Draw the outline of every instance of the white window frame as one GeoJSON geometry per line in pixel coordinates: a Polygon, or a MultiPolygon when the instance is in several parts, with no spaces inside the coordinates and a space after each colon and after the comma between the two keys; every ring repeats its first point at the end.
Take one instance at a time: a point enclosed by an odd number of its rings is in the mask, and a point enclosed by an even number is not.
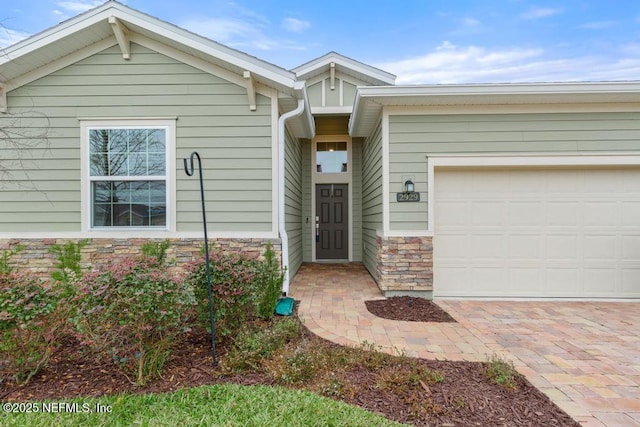
{"type": "MultiPolygon", "coordinates": [[[[175,196],[176,180],[176,118],[143,119],[133,118],[109,118],[107,119],[81,119],[81,175],[82,231],[87,232],[107,234],[111,237],[133,237],[133,235],[144,237],[150,237],[176,231],[176,200],[175,196]],[[92,227],[93,206],[91,193],[91,183],[97,181],[130,180],[128,176],[108,177],[91,177],[90,172],[90,146],[89,131],[96,129],[164,129],[166,133],[165,156],[165,175],[163,180],[166,184],[166,222],[164,226],[118,227],[92,227]]],[[[142,178],[138,176],[131,179],[139,180],[142,178]]],[[[145,175],[144,180],[150,180],[145,175]]]]}

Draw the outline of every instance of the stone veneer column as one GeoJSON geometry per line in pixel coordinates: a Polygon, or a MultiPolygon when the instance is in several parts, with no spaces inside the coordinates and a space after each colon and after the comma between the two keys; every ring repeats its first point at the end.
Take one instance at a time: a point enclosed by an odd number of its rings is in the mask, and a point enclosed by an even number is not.
{"type": "Polygon", "coordinates": [[[432,237],[385,237],[377,236],[377,257],[376,280],[380,289],[386,296],[401,295],[417,295],[431,298],[433,287],[433,252],[432,237]]]}

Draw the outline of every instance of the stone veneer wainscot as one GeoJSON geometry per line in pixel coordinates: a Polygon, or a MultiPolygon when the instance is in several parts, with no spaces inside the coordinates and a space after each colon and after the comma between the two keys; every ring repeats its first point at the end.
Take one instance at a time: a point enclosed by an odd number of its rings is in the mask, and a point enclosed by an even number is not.
{"type": "MultiPolygon", "coordinates": [[[[69,241],[77,242],[77,239],[5,239],[0,241],[0,251],[13,248],[20,244],[24,246],[24,250],[11,257],[10,263],[17,268],[24,268],[44,277],[49,276],[55,269],[56,258],[54,254],[49,253],[49,248],[54,244],[63,244],[69,241]]],[[[121,259],[138,256],[142,253],[142,245],[150,241],[160,242],[166,239],[137,239],[94,238],[89,240],[89,244],[82,249],[82,258],[81,265],[85,268],[103,266],[121,259]]],[[[267,243],[270,242],[279,259],[281,255],[281,245],[279,239],[248,238],[244,239],[233,238],[210,239],[210,243],[214,244],[214,250],[219,250],[225,253],[243,253],[249,256],[262,259],[267,243]]],[[[203,239],[183,239],[169,238],[170,245],[167,251],[167,260],[176,260],[171,268],[177,272],[182,270],[187,263],[199,257],[204,243],[203,239]]]]}

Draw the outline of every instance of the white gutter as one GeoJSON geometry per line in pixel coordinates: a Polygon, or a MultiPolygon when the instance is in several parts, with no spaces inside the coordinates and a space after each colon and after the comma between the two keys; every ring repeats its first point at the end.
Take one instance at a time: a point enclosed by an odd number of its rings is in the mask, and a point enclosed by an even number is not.
{"type": "Polygon", "coordinates": [[[289,259],[288,236],[286,231],[285,216],[285,122],[291,118],[298,116],[303,113],[305,105],[305,99],[298,99],[298,104],[297,108],[282,115],[278,120],[278,214],[279,232],[281,240],[282,252],[282,266],[285,270],[282,290],[286,295],[289,290],[289,259]]]}

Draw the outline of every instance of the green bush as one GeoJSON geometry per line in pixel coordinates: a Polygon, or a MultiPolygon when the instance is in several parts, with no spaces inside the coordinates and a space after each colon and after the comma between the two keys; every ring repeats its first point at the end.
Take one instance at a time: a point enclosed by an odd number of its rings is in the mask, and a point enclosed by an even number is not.
{"type": "Polygon", "coordinates": [[[78,294],[79,306],[78,315],[74,322],[85,344],[90,345],[101,357],[109,357],[124,369],[135,376],[137,383],[141,384],[159,375],[174,346],[178,335],[188,330],[195,299],[191,287],[171,276],[157,259],[147,257],[139,259],[128,259],[110,265],[104,269],[90,272],[83,277],[78,294]]]}
{"type": "Polygon", "coordinates": [[[284,279],[284,272],[281,271],[276,253],[273,250],[270,243],[268,243],[264,255],[265,259],[261,266],[257,287],[257,293],[256,312],[259,317],[266,320],[271,318],[274,314],[278,298],[282,292],[282,286],[284,279]]]}
{"type": "Polygon", "coordinates": [[[81,258],[81,251],[89,243],[89,239],[84,239],[77,242],[69,241],[63,245],[57,244],[52,245],[49,249],[49,252],[55,255],[57,262],[55,265],[56,270],[52,274],[52,278],[58,282],[71,283],[82,277],[82,268],[80,264],[81,258]]]}
{"type": "Polygon", "coordinates": [[[512,361],[508,360],[503,356],[496,354],[487,357],[487,360],[485,364],[485,375],[495,383],[509,390],[517,390],[517,383],[516,379],[519,375],[512,361]]]}
{"type": "Polygon", "coordinates": [[[7,274],[11,273],[14,269],[9,263],[10,258],[14,255],[24,250],[24,245],[16,245],[13,249],[3,250],[0,256],[0,274],[7,274]]]}
{"type": "Polygon", "coordinates": [[[147,257],[151,257],[156,259],[160,263],[165,263],[166,259],[166,252],[170,245],[170,240],[165,240],[161,242],[155,242],[151,241],[146,243],[142,245],[142,254],[147,257]]]}
{"type": "Polygon", "coordinates": [[[301,336],[302,334],[302,328],[300,323],[297,319],[290,317],[285,317],[273,322],[269,327],[256,329],[250,328],[241,330],[235,338],[226,360],[226,368],[232,371],[240,371],[248,369],[257,369],[261,365],[262,361],[269,358],[276,352],[282,349],[285,344],[301,336]]]}
{"type": "Polygon", "coordinates": [[[0,343],[0,377],[7,378],[20,383],[26,383],[41,369],[46,365],[53,350],[56,340],[55,328],[52,314],[56,308],[58,296],[40,280],[31,274],[14,272],[0,274],[0,332],[2,339],[0,343]]]}
{"type": "MultiPolygon", "coordinates": [[[[224,254],[218,251],[212,250],[209,255],[211,274],[211,285],[216,326],[216,333],[222,337],[236,335],[243,327],[246,322],[257,317],[267,320],[273,316],[277,299],[280,294],[284,275],[280,272],[277,257],[269,244],[263,261],[238,254],[224,254]]],[[[209,317],[206,266],[205,259],[202,257],[187,265],[188,274],[187,282],[194,288],[198,304],[199,319],[203,326],[209,327],[209,317]]]]}

